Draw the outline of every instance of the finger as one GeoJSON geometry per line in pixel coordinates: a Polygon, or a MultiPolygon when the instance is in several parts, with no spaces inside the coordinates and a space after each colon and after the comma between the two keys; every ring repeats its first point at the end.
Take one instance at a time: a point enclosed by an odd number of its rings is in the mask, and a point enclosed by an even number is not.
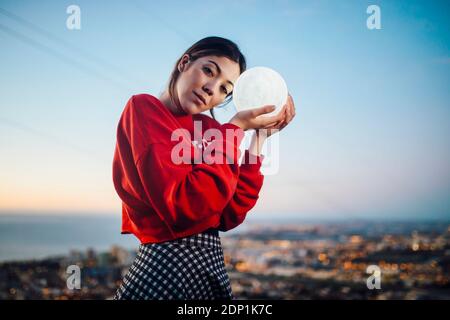
{"type": "MultiPolygon", "coordinates": [[[[292,120],[294,116],[291,112],[290,114],[286,116],[285,120],[281,122],[279,126],[280,128],[280,130],[288,125],[292,120]]],[[[286,111],[287,113],[291,111],[286,111]]]]}
{"type": "Polygon", "coordinates": [[[295,110],[295,105],[291,96],[290,97],[290,103],[292,112],[295,116],[296,111],[295,110]]]}
{"type": "Polygon", "coordinates": [[[287,116],[287,106],[285,105],[277,114],[273,116],[273,121],[283,121],[287,116]]]}
{"type": "Polygon", "coordinates": [[[288,122],[284,121],[282,122],[277,126],[275,127],[280,130],[286,126],[288,124],[286,123],[288,122]]]}
{"type": "Polygon", "coordinates": [[[286,109],[286,113],[287,119],[291,119],[290,118],[292,115],[291,109],[291,105],[289,103],[285,106],[287,106],[286,109]]]}
{"type": "Polygon", "coordinates": [[[293,104],[289,104],[288,109],[287,107],[288,113],[288,117],[289,121],[291,121],[295,114],[295,109],[293,104]]]}
{"type": "Polygon", "coordinates": [[[290,104],[294,105],[294,102],[292,97],[289,93],[288,98],[288,102],[289,100],[290,104]]]}
{"type": "Polygon", "coordinates": [[[281,128],[287,125],[287,123],[286,119],[285,119],[281,121],[276,123],[272,126],[267,127],[269,130],[269,128],[272,129],[277,129],[281,130],[281,128]]]}
{"type": "Polygon", "coordinates": [[[280,112],[273,116],[260,116],[258,117],[259,125],[262,127],[266,126],[272,123],[278,122],[284,120],[286,117],[286,106],[281,109],[280,112]]]}
{"type": "Polygon", "coordinates": [[[270,123],[264,126],[263,128],[267,128],[265,129],[275,127],[280,123],[278,122],[274,122],[270,123]]]}
{"type": "Polygon", "coordinates": [[[291,122],[295,115],[295,113],[292,107],[290,107],[289,110],[289,114],[288,123],[291,122]]]}
{"type": "Polygon", "coordinates": [[[258,119],[259,121],[259,125],[262,127],[266,127],[277,124],[278,123],[284,120],[284,118],[282,117],[276,116],[272,116],[274,117],[263,117],[258,119]]]}
{"type": "Polygon", "coordinates": [[[289,120],[291,116],[291,114],[288,106],[286,104],[286,108],[284,113],[284,117],[282,121],[283,122],[289,121],[289,120]]]}
{"type": "Polygon", "coordinates": [[[290,107],[294,107],[294,103],[292,98],[289,94],[287,101],[286,99],[286,103],[285,105],[290,108],[290,107]]]}
{"type": "Polygon", "coordinates": [[[292,109],[293,117],[295,117],[296,113],[295,107],[293,104],[292,109]]]}
{"type": "Polygon", "coordinates": [[[263,114],[269,113],[275,110],[275,106],[273,105],[268,105],[258,108],[252,110],[253,116],[256,117],[263,114]]]}

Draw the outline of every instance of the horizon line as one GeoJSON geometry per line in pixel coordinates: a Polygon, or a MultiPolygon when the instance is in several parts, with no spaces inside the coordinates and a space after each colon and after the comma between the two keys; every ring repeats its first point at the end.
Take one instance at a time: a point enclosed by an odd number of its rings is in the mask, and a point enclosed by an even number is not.
{"type": "MultiPolygon", "coordinates": [[[[364,216],[359,217],[337,216],[326,214],[319,216],[316,214],[303,214],[299,213],[295,214],[291,211],[284,214],[275,211],[271,214],[277,214],[275,217],[267,216],[271,213],[265,212],[250,212],[244,222],[279,222],[280,220],[312,222],[319,222],[334,221],[339,222],[346,221],[351,222],[366,221],[381,222],[385,221],[396,222],[418,222],[423,221],[450,222],[450,217],[436,216],[432,217],[428,216],[419,216],[415,215],[410,217],[400,216],[364,216]]],[[[77,217],[92,218],[106,217],[109,218],[121,218],[121,212],[115,213],[111,211],[95,210],[90,211],[84,210],[21,210],[23,209],[8,210],[0,209],[0,218],[9,218],[20,217],[24,218],[28,217],[63,218],[77,217]]]]}

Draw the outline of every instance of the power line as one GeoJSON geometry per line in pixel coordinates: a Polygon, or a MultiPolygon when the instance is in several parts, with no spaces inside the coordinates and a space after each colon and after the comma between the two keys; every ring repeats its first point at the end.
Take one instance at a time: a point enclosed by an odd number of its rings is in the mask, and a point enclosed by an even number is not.
{"type": "Polygon", "coordinates": [[[56,58],[70,66],[79,68],[78,70],[82,71],[86,74],[97,77],[114,85],[114,86],[123,90],[129,91],[129,88],[125,87],[120,83],[104,75],[89,67],[85,66],[74,59],[70,58],[59,52],[33,39],[10,28],[0,23],[0,30],[21,41],[26,44],[31,46],[56,58]]]}
{"type": "Polygon", "coordinates": [[[123,78],[125,74],[129,81],[134,82],[138,82],[130,79],[130,75],[124,70],[109,62],[103,58],[90,53],[85,50],[73,45],[61,38],[55,35],[41,27],[12,12],[0,7],[0,14],[1,14],[19,23],[32,31],[40,34],[48,39],[65,47],[71,51],[77,51],[78,54],[85,57],[87,61],[90,60],[97,64],[102,66],[109,71],[113,71],[122,78],[123,78]]]}

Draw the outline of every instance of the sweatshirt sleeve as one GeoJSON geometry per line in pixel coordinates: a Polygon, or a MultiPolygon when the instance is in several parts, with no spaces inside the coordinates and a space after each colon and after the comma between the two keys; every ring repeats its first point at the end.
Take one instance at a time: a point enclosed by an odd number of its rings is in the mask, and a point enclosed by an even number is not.
{"type": "MultiPolygon", "coordinates": [[[[183,162],[177,164],[173,159],[173,151],[176,143],[172,141],[167,131],[173,131],[173,127],[157,130],[159,122],[164,122],[163,118],[151,121],[148,115],[143,114],[141,109],[131,101],[120,122],[118,133],[118,141],[125,140],[124,146],[131,149],[136,170],[135,180],[132,184],[136,193],[141,201],[152,207],[173,234],[182,234],[201,225],[213,224],[205,228],[216,227],[219,223],[221,213],[234,194],[237,186],[239,173],[239,165],[238,160],[240,156],[239,146],[244,136],[243,130],[237,126],[226,122],[217,129],[221,132],[213,142],[213,154],[203,154],[203,161],[195,164],[183,162]],[[163,137],[158,141],[154,136],[159,134],[163,137]],[[147,138],[152,134],[152,139],[147,138]]],[[[184,150],[190,150],[194,154],[194,148],[189,140],[184,150]]]]}
{"type": "Polygon", "coordinates": [[[263,185],[264,177],[261,173],[260,170],[264,157],[263,155],[257,156],[250,154],[248,150],[245,151],[244,159],[240,167],[239,177],[236,190],[232,198],[223,211],[221,216],[219,228],[220,231],[227,231],[236,227],[244,221],[248,212],[254,207],[259,197],[259,193],[263,185]]]}

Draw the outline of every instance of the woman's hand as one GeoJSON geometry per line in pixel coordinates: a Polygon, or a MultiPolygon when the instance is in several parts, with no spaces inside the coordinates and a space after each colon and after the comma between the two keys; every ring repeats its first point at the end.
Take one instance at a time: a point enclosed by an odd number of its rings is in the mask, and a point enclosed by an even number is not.
{"type": "Polygon", "coordinates": [[[275,110],[275,106],[269,105],[258,108],[249,110],[239,111],[229,122],[242,128],[244,131],[250,129],[257,129],[270,128],[278,124],[281,124],[285,118],[285,114],[282,109],[278,115],[272,116],[262,117],[261,115],[271,112],[275,110]]]}
{"type": "Polygon", "coordinates": [[[280,122],[276,123],[271,126],[267,127],[262,130],[256,130],[256,135],[260,138],[267,138],[276,133],[280,131],[285,127],[292,121],[296,114],[295,110],[295,106],[291,95],[289,93],[287,101],[283,108],[280,112],[280,114],[283,114],[283,118],[280,122]]]}
{"type": "Polygon", "coordinates": [[[287,102],[280,113],[283,114],[283,118],[280,122],[273,125],[267,128],[254,130],[255,131],[252,137],[251,143],[249,148],[249,152],[254,155],[260,155],[264,144],[265,140],[272,135],[281,130],[289,124],[295,116],[295,108],[293,100],[289,94],[287,102]]]}

